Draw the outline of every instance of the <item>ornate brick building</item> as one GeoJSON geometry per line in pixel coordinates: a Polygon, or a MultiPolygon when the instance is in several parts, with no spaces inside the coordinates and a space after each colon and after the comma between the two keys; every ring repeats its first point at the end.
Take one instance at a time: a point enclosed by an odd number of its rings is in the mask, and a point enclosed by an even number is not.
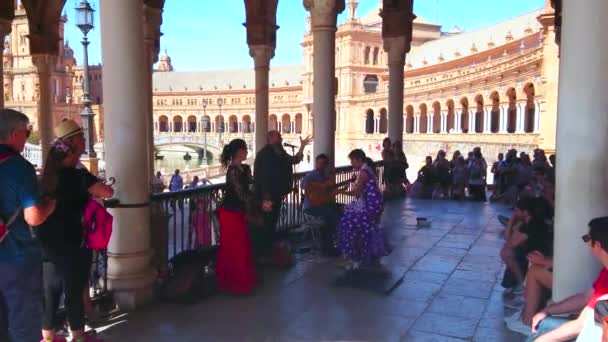
{"type": "MultiPolygon", "coordinates": [[[[404,74],[404,138],[406,154],[420,156],[436,152],[438,148],[467,151],[479,144],[490,156],[511,146],[527,151],[539,146],[550,151],[555,150],[558,66],[558,53],[552,21],[542,19],[554,11],[548,8],[525,14],[477,31],[464,32],[457,27],[447,32],[440,26],[420,18],[414,19],[412,47],[406,58],[404,74]]],[[[341,150],[358,147],[375,153],[381,140],[388,133],[388,56],[383,47],[380,7],[363,16],[357,17],[357,1],[348,1],[349,18],[338,28],[336,35],[336,141],[341,150]]],[[[223,131],[225,139],[251,132],[255,127],[255,76],[248,70],[236,70],[201,72],[172,72],[171,58],[165,52],[154,75],[154,125],[156,134],[199,134],[205,130],[210,133],[223,131]]],[[[271,67],[269,128],[279,129],[287,136],[312,133],[313,63],[313,40],[309,29],[303,38],[303,65],[271,67]]]]}

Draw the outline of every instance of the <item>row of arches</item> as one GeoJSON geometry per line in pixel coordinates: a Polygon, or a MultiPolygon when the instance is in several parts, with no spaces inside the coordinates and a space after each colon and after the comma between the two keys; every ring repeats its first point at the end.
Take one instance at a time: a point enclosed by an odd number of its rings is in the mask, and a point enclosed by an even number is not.
{"type": "MultiPolygon", "coordinates": [[[[534,85],[530,83],[523,88],[523,98],[517,100],[515,88],[509,88],[505,93],[505,98],[501,99],[498,91],[492,91],[486,100],[481,94],[476,95],[472,101],[465,97],[460,98],[458,109],[454,100],[450,99],[443,103],[436,101],[431,104],[421,103],[416,108],[412,105],[405,106],[404,133],[435,133],[446,132],[480,133],[484,132],[499,133],[513,133],[517,132],[528,133],[538,132],[540,108],[535,99],[534,85]]],[[[367,109],[365,117],[365,133],[370,134],[376,133],[385,134],[388,129],[388,120],[386,108],[381,108],[377,116],[372,109],[367,109]]]]}
{"type": "MultiPolygon", "coordinates": [[[[167,132],[188,132],[193,133],[197,132],[234,133],[253,133],[255,124],[250,115],[243,115],[240,122],[236,115],[229,115],[227,122],[223,115],[216,115],[212,122],[210,115],[204,115],[200,117],[193,115],[188,116],[185,120],[181,115],[174,115],[171,119],[166,115],[160,115],[155,125],[156,131],[164,133],[167,132]]],[[[274,130],[278,130],[283,133],[295,133],[299,134],[302,133],[302,113],[296,113],[293,118],[290,114],[283,114],[279,122],[277,115],[273,114],[269,115],[269,129],[274,130]]]]}

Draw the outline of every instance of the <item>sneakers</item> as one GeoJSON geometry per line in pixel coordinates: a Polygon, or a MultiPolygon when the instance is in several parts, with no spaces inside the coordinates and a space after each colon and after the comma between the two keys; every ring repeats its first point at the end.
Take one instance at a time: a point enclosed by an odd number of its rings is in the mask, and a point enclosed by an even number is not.
{"type": "Polygon", "coordinates": [[[528,336],[531,334],[531,327],[524,324],[521,320],[521,311],[517,311],[511,316],[507,317],[506,316],[504,320],[507,327],[511,331],[519,333],[523,335],[528,336]]]}
{"type": "Polygon", "coordinates": [[[506,227],[506,226],[510,219],[509,217],[502,215],[498,215],[497,218],[500,223],[504,226],[506,227]]]}
{"type": "Polygon", "coordinates": [[[518,296],[508,301],[504,301],[503,305],[507,308],[512,309],[522,309],[524,305],[525,301],[523,297],[522,296],[518,296]]]}
{"type": "Polygon", "coordinates": [[[520,283],[512,287],[512,294],[515,295],[519,296],[524,294],[525,290],[525,287],[524,283],[520,283]]]}

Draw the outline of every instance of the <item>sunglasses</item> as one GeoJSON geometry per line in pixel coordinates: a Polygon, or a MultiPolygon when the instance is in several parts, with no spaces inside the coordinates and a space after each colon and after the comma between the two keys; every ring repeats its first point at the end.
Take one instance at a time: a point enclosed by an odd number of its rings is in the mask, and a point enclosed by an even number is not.
{"type": "Polygon", "coordinates": [[[591,236],[588,234],[586,234],[582,236],[581,238],[585,243],[589,243],[587,242],[591,241],[591,236]]]}

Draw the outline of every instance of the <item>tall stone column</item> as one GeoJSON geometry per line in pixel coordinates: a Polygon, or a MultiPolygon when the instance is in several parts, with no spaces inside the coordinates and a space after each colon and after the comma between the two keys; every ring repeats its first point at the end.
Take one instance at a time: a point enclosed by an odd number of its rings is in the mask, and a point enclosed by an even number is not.
{"type": "Polygon", "coordinates": [[[533,131],[535,133],[539,133],[540,129],[541,115],[541,102],[542,101],[538,100],[536,101],[535,102],[534,122],[534,126],[533,131]]]}
{"type": "Polygon", "coordinates": [[[435,115],[434,113],[430,115],[427,114],[427,133],[434,133],[434,119],[435,115]]]}
{"type": "Polygon", "coordinates": [[[492,113],[492,107],[487,106],[485,107],[484,108],[484,124],[483,133],[490,133],[491,131],[491,127],[492,121],[491,123],[492,113]]]}
{"type": "Polygon", "coordinates": [[[524,133],[525,125],[525,115],[526,103],[524,102],[518,102],[517,104],[516,127],[516,133],[524,133]]]}
{"type": "Polygon", "coordinates": [[[344,10],[344,0],[304,0],[304,7],[310,12],[311,20],[311,29],[313,36],[313,72],[314,84],[313,89],[314,135],[314,155],[325,153],[330,157],[330,165],[334,165],[335,150],[336,111],[335,106],[335,38],[337,15],[344,10]]]}
{"type": "Polygon", "coordinates": [[[441,129],[441,133],[447,133],[447,112],[443,111],[441,113],[441,123],[442,121],[441,129]]]}
{"type": "Polygon", "coordinates": [[[50,76],[52,69],[55,64],[56,56],[46,55],[33,55],[33,63],[36,65],[39,84],[39,96],[37,109],[38,113],[38,126],[42,151],[42,160],[45,161],[47,157],[50,147],[54,138],[53,127],[53,119],[51,107],[50,76]]]}
{"type": "Polygon", "coordinates": [[[143,165],[150,166],[147,126],[141,123],[146,121],[148,107],[147,102],[149,94],[146,88],[147,68],[144,58],[144,41],[142,15],[142,5],[140,1],[106,0],[100,2],[102,58],[103,62],[104,124],[104,131],[106,150],[106,175],[116,178],[115,195],[121,202],[132,206],[128,208],[119,208],[110,210],[114,218],[113,234],[108,249],[108,285],[120,307],[126,309],[131,309],[151,299],[156,275],[151,266],[150,215],[148,178],[141,175],[143,165]]]}
{"type": "Polygon", "coordinates": [[[417,113],[414,117],[414,133],[420,133],[420,128],[419,130],[420,124],[420,115],[418,114],[417,113]]]}
{"type": "MultiPolygon", "coordinates": [[[[0,38],[3,43],[7,35],[9,35],[12,29],[12,21],[0,17],[0,38]]],[[[4,80],[3,57],[3,52],[0,56],[0,109],[3,109],[5,107],[4,90],[4,80]]]]}
{"type": "Polygon", "coordinates": [[[161,35],[160,28],[162,21],[162,9],[158,9],[144,4],[143,9],[144,54],[145,77],[145,104],[146,108],[144,124],[146,127],[146,140],[148,151],[148,159],[149,163],[147,173],[148,181],[150,192],[152,191],[152,183],[154,175],[154,130],[152,124],[154,120],[153,115],[153,67],[157,60],[160,46],[159,40],[161,35]]]}
{"type": "Polygon", "coordinates": [[[455,112],[454,121],[455,119],[454,125],[454,129],[455,133],[462,133],[462,110],[459,110],[455,112]]]}
{"type": "Polygon", "coordinates": [[[605,16],[608,11],[608,0],[587,0],[584,5],[574,1],[563,1],[563,14],[560,65],[557,128],[557,151],[559,151],[559,164],[556,169],[556,194],[553,295],[553,300],[560,300],[575,293],[589,289],[598,273],[599,264],[590,253],[589,246],[581,241],[581,236],[588,232],[588,222],[595,217],[607,215],[608,202],[606,176],[601,170],[608,169],[608,158],[598,157],[598,151],[608,147],[608,116],[606,112],[608,101],[605,91],[608,87],[608,54],[608,41],[605,36],[608,26],[605,16]]]}
{"type": "Polygon", "coordinates": [[[507,104],[502,104],[501,106],[500,104],[500,108],[499,129],[499,133],[507,133],[507,127],[508,117],[509,105],[507,104]]]}
{"type": "Polygon", "coordinates": [[[477,112],[474,112],[470,111],[469,114],[469,133],[473,133],[472,134],[476,133],[476,124],[477,112]]]}
{"type": "Polygon", "coordinates": [[[274,55],[275,47],[268,45],[249,45],[249,51],[250,55],[254,60],[256,93],[255,94],[255,120],[256,124],[255,137],[256,152],[263,148],[266,144],[268,130],[269,102],[269,77],[270,61],[274,55]]]}
{"type": "Polygon", "coordinates": [[[403,118],[404,76],[403,78],[406,50],[409,44],[405,35],[398,37],[392,37],[384,38],[384,50],[388,52],[389,82],[388,88],[389,96],[388,112],[389,116],[388,121],[388,136],[392,141],[403,140],[404,122],[403,118]]]}

